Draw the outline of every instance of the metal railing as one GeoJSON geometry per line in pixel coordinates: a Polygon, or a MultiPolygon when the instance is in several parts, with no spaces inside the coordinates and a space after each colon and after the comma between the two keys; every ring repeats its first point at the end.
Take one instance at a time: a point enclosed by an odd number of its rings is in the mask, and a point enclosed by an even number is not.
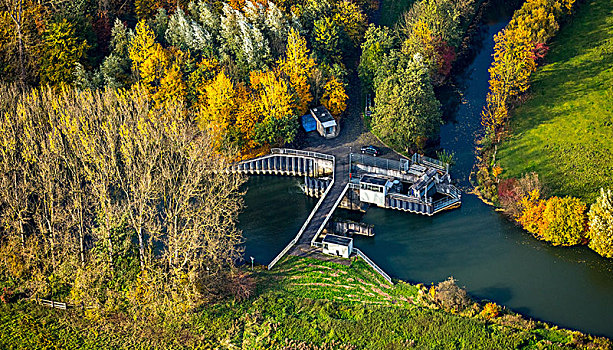
{"type": "Polygon", "coordinates": [[[271,154],[280,154],[293,155],[302,156],[321,159],[333,161],[335,160],[334,156],[322,153],[307,151],[297,150],[293,149],[279,148],[275,148],[271,149],[271,154]]]}
{"type": "Polygon", "coordinates": [[[311,245],[314,246],[314,242],[315,242],[318,236],[323,230],[325,226],[329,220],[331,218],[332,214],[342,200],[346,193],[349,187],[348,183],[344,188],[334,204],[326,216],[324,220],[318,229],[313,238],[311,241],[311,245]]]}
{"type": "Polygon", "coordinates": [[[380,158],[364,154],[360,154],[350,153],[350,162],[351,164],[355,163],[370,166],[387,170],[391,170],[406,171],[407,165],[407,160],[400,161],[380,158]]]}
{"type": "Polygon", "coordinates": [[[450,184],[444,184],[440,183],[442,184],[436,184],[436,188],[437,192],[448,194],[455,198],[462,196],[461,195],[461,191],[454,186],[450,184]]]}
{"type": "Polygon", "coordinates": [[[393,282],[390,276],[382,269],[377,265],[367,256],[360,250],[359,249],[354,247],[353,252],[359,256],[388,282],[393,285],[393,282]]]}
{"type": "Polygon", "coordinates": [[[434,213],[443,209],[444,209],[449,206],[456,203],[461,202],[461,198],[443,198],[433,203],[434,213]]]}
{"type": "Polygon", "coordinates": [[[272,269],[277,262],[298,242],[311,220],[325,199],[332,188],[334,184],[335,180],[335,157],[331,155],[333,164],[333,174],[332,179],[326,190],[319,200],[307,219],[303,224],[301,228],[295,237],[289,243],[268,265],[268,270],[272,269]]]}
{"type": "Polygon", "coordinates": [[[448,168],[448,164],[442,161],[435,159],[416,153],[413,155],[411,160],[415,163],[419,163],[429,165],[434,167],[439,168],[442,170],[447,170],[448,168]]]}

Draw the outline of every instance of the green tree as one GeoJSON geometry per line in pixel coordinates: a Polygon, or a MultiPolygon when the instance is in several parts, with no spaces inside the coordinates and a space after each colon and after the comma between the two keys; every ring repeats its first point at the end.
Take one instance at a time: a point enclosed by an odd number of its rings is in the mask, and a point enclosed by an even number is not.
{"type": "Polygon", "coordinates": [[[589,247],[601,255],[608,258],[613,258],[613,195],[611,190],[607,190],[601,189],[601,194],[597,201],[592,205],[588,214],[589,220],[589,230],[587,235],[590,240],[589,247]]]}
{"type": "Polygon", "coordinates": [[[423,148],[427,139],[431,137],[437,133],[442,122],[441,117],[440,102],[436,99],[427,68],[422,61],[421,56],[417,55],[412,59],[394,56],[388,58],[379,71],[375,80],[375,87],[376,93],[373,121],[373,130],[377,135],[393,145],[408,152],[413,147],[423,148]]]}
{"type": "Polygon", "coordinates": [[[41,82],[53,85],[68,84],[72,82],[74,78],[73,72],[76,64],[84,58],[84,52],[87,47],[87,42],[79,40],[75,34],[75,30],[72,24],[65,19],[62,21],[50,24],[43,36],[43,55],[41,63],[41,82]]]}
{"type": "Polygon", "coordinates": [[[384,59],[385,55],[389,54],[393,48],[397,45],[395,36],[388,27],[381,27],[371,24],[365,34],[365,40],[362,44],[362,54],[360,58],[360,63],[358,69],[359,76],[365,87],[371,90],[374,88],[374,79],[378,69],[381,65],[384,59]]]}
{"type": "Polygon", "coordinates": [[[312,34],[313,36],[313,45],[314,49],[321,61],[328,63],[337,62],[341,60],[341,50],[340,46],[341,42],[340,37],[340,29],[336,22],[330,17],[325,17],[315,21],[315,26],[312,34]]]}
{"type": "Polygon", "coordinates": [[[104,85],[113,88],[118,88],[127,86],[131,79],[131,75],[129,55],[130,43],[130,35],[123,23],[117,19],[112,29],[111,47],[112,49],[111,54],[105,58],[100,67],[100,71],[104,85]]]}

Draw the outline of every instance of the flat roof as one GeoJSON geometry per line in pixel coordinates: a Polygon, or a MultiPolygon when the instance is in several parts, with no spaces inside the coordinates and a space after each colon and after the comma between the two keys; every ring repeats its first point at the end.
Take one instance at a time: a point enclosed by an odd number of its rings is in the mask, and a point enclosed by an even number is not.
{"type": "Polygon", "coordinates": [[[364,175],[360,180],[361,183],[367,183],[381,186],[385,186],[386,184],[389,180],[384,178],[372,176],[370,175],[364,175]]]}
{"type": "Polygon", "coordinates": [[[324,107],[320,106],[312,109],[311,108],[311,112],[315,118],[316,118],[322,123],[328,122],[331,121],[335,121],[333,117],[329,111],[324,107]]]}
{"type": "Polygon", "coordinates": [[[324,244],[325,243],[330,243],[345,246],[349,246],[353,239],[351,238],[345,237],[329,234],[327,234],[323,239],[324,244]]]}

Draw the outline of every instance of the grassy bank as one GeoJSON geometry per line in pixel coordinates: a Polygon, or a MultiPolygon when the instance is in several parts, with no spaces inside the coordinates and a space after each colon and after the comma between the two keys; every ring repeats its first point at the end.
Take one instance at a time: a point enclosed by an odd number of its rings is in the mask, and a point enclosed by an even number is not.
{"type": "Polygon", "coordinates": [[[528,100],[515,110],[511,119],[511,137],[500,145],[497,157],[506,177],[518,177],[527,172],[536,172],[554,195],[570,195],[582,198],[590,203],[595,200],[600,187],[610,188],[613,169],[613,3],[609,0],[589,0],[579,7],[571,23],[566,24],[556,37],[546,58],[547,63],[534,74],[528,100]]]}
{"type": "MultiPolygon", "coordinates": [[[[78,349],[121,348],[146,348],[295,349],[403,349],[408,347],[423,348],[461,348],[500,349],[523,348],[572,348],[590,343],[592,339],[577,332],[562,330],[506,312],[493,319],[487,319],[480,316],[474,305],[467,311],[459,314],[444,311],[429,303],[426,287],[410,285],[400,282],[391,287],[361,261],[353,261],[351,266],[347,266],[310,259],[290,257],[282,261],[273,271],[257,270],[253,273],[259,286],[255,296],[244,302],[227,301],[196,311],[182,322],[156,323],[154,327],[139,319],[133,320],[121,315],[93,316],[78,310],[68,311],[51,310],[26,302],[0,305],[0,348],[7,349],[73,348],[78,349]]],[[[611,346],[603,338],[592,345],[611,346]]]]}

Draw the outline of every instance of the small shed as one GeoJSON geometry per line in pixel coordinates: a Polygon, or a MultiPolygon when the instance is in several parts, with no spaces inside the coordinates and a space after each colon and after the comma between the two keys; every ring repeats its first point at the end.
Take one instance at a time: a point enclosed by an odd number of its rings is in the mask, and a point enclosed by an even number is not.
{"type": "Polygon", "coordinates": [[[389,190],[392,186],[393,182],[386,178],[377,176],[369,175],[363,175],[360,181],[360,200],[361,202],[374,204],[381,207],[385,207],[385,199],[387,195],[389,190]]]}
{"type": "Polygon", "coordinates": [[[353,239],[348,237],[344,237],[330,234],[327,234],[323,239],[323,253],[325,254],[344,257],[345,258],[349,258],[353,250],[353,239]]]}
{"type": "Polygon", "coordinates": [[[335,119],[331,114],[324,106],[320,106],[310,110],[312,116],[315,120],[317,125],[317,130],[321,136],[327,139],[336,137],[338,134],[338,126],[335,119]]]}
{"type": "Polygon", "coordinates": [[[314,117],[309,113],[301,117],[301,123],[306,132],[311,132],[317,130],[317,123],[314,117]]]}

